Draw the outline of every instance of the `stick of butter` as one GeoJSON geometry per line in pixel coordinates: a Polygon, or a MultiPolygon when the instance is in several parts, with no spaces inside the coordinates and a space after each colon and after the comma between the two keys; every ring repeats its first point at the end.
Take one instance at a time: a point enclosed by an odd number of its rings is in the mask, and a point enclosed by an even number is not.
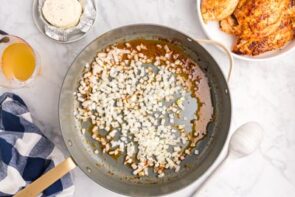
{"type": "Polygon", "coordinates": [[[52,25],[61,28],[68,28],[76,26],[79,22],[80,18],[82,14],[82,8],[81,3],[77,0],[46,0],[43,5],[42,10],[43,15],[46,20],[52,25]]]}

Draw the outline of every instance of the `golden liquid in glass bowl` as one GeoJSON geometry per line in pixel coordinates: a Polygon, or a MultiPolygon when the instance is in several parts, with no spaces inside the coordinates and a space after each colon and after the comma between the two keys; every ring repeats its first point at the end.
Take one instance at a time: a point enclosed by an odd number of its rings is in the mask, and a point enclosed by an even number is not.
{"type": "Polygon", "coordinates": [[[1,59],[1,68],[4,75],[8,80],[15,79],[19,80],[20,81],[25,81],[29,79],[33,74],[35,69],[36,64],[36,60],[35,55],[33,50],[28,44],[20,42],[21,43],[13,43],[6,47],[3,51],[1,59]]]}

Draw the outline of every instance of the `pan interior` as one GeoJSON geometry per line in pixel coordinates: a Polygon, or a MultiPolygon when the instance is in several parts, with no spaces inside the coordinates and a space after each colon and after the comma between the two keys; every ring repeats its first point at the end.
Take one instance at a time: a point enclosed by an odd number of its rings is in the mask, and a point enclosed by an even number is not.
{"type": "Polygon", "coordinates": [[[211,165],[217,157],[221,150],[225,142],[229,129],[231,113],[230,99],[226,83],[222,74],[218,66],[212,57],[198,44],[183,34],[171,29],[165,27],[150,25],[137,25],[120,28],[107,33],[98,38],[88,45],[78,56],[69,70],[64,82],[60,98],[60,120],[61,128],[64,139],[73,158],[82,170],[92,179],[99,184],[116,192],[129,195],[143,196],[154,195],[159,195],[172,192],[189,184],[202,175],[211,165]],[[151,176],[139,178],[132,175],[132,169],[123,165],[123,158],[115,159],[105,154],[101,154],[97,155],[93,153],[93,148],[98,145],[91,138],[89,134],[82,135],[79,126],[75,121],[74,114],[74,109],[77,105],[73,95],[77,88],[83,69],[83,65],[92,61],[97,52],[110,45],[120,42],[129,41],[127,40],[140,39],[156,40],[163,39],[181,47],[190,58],[199,65],[208,78],[214,109],[214,119],[208,126],[207,135],[203,140],[198,143],[197,148],[201,154],[188,156],[182,163],[182,167],[179,173],[175,173],[171,170],[165,177],[160,179],[155,176],[151,176]]]}

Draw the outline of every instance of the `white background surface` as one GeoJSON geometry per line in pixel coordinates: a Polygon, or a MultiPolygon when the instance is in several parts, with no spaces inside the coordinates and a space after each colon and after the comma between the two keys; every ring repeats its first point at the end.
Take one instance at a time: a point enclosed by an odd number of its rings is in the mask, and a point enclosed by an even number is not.
{"type": "MultiPolygon", "coordinates": [[[[288,55],[275,60],[256,63],[236,60],[236,65],[233,72],[232,79],[229,84],[232,97],[233,116],[231,132],[240,125],[248,121],[254,120],[260,123],[265,129],[264,138],[259,152],[254,155],[229,164],[223,172],[208,189],[208,196],[236,196],[251,197],[258,196],[262,197],[277,196],[295,196],[295,94],[295,51],[288,55]]],[[[98,15],[94,28],[85,39],[72,44],[59,44],[42,35],[34,25],[31,14],[32,0],[21,1],[17,0],[0,0],[0,28],[10,33],[23,37],[40,53],[44,73],[28,88],[16,91],[27,103],[34,117],[45,134],[67,154],[60,133],[58,121],[58,97],[62,81],[69,66],[81,49],[97,36],[116,27],[137,23],[152,23],[165,25],[182,31],[194,38],[201,38],[205,37],[198,23],[194,0],[98,0],[98,15]]],[[[76,189],[75,196],[119,196],[99,186],[84,175],[80,170],[76,168],[73,172],[76,189]]],[[[224,54],[213,48],[207,48],[219,63],[222,69],[226,71],[227,61],[224,54]]],[[[189,196],[197,188],[198,182],[195,183],[184,189],[170,196],[189,196]]]]}

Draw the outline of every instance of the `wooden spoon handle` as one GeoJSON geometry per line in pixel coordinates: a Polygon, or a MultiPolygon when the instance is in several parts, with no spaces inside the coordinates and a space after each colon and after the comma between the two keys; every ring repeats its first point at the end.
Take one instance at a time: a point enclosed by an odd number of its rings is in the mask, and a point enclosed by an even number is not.
{"type": "Polygon", "coordinates": [[[72,159],[73,158],[68,158],[59,164],[54,168],[50,170],[46,173],[33,182],[25,188],[17,193],[16,193],[15,197],[34,197],[36,196],[55,182],[76,167],[76,165],[72,159]]]}

